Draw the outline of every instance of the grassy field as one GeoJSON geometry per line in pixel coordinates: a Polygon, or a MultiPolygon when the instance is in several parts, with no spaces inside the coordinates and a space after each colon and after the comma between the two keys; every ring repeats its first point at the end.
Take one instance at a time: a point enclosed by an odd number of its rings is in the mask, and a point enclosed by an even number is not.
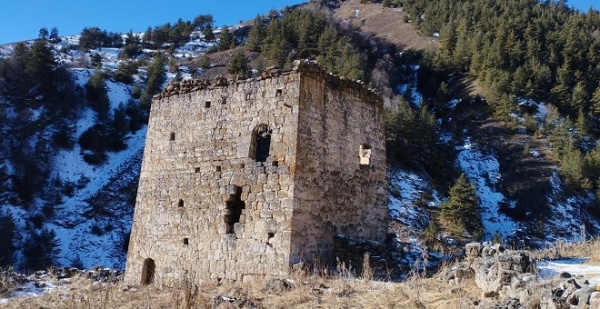
{"type": "MultiPolygon", "coordinates": [[[[128,287],[121,283],[94,283],[88,279],[80,278],[73,278],[66,282],[52,281],[58,287],[54,291],[35,298],[12,298],[0,304],[0,308],[41,308],[45,309],[58,308],[190,308],[431,308],[435,309],[472,308],[486,308],[493,307],[494,299],[483,299],[480,291],[471,279],[464,280],[457,284],[449,284],[439,279],[446,270],[427,278],[413,275],[403,282],[396,282],[369,280],[371,276],[368,271],[361,277],[352,277],[342,269],[337,275],[323,276],[294,273],[286,280],[277,280],[266,283],[245,284],[236,282],[203,285],[183,284],[179,287],[161,288],[153,285],[142,287],[128,287]]],[[[589,257],[588,265],[600,265],[600,240],[587,241],[589,242],[571,244],[559,243],[554,248],[532,252],[535,259],[574,257],[589,257]]],[[[4,271],[0,275],[0,293],[4,293],[15,288],[5,276],[9,273],[4,271]]],[[[532,294],[532,304],[536,303],[532,294]]]]}

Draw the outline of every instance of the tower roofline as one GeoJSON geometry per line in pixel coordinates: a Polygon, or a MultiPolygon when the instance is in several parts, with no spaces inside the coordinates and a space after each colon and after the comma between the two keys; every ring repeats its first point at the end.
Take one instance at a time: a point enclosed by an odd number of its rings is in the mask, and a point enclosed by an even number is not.
{"type": "Polygon", "coordinates": [[[342,89],[353,89],[359,91],[360,95],[364,102],[375,104],[383,108],[383,101],[377,89],[368,87],[362,80],[352,80],[325,70],[314,60],[301,59],[303,60],[295,60],[291,71],[283,71],[274,67],[268,68],[262,72],[260,76],[244,79],[232,80],[234,79],[227,79],[221,75],[215,77],[212,81],[209,79],[193,79],[170,83],[165,87],[161,93],[154,95],[153,100],[160,100],[166,98],[203,90],[209,90],[224,87],[233,84],[244,84],[269,79],[278,78],[282,75],[287,75],[296,74],[317,76],[323,79],[328,85],[342,89]]]}

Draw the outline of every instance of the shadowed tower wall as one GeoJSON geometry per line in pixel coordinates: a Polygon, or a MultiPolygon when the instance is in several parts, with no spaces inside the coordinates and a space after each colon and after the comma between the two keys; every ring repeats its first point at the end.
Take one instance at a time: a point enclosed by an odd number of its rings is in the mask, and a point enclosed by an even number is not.
{"type": "Polygon", "coordinates": [[[359,240],[383,241],[387,231],[387,195],[385,137],[383,118],[383,104],[379,97],[374,95],[359,84],[352,82],[339,80],[327,74],[320,73],[304,73],[300,85],[299,112],[296,163],[296,172],[294,176],[294,201],[300,205],[293,213],[291,252],[293,262],[318,260],[335,265],[335,256],[333,256],[334,236],[340,234],[359,240]]]}

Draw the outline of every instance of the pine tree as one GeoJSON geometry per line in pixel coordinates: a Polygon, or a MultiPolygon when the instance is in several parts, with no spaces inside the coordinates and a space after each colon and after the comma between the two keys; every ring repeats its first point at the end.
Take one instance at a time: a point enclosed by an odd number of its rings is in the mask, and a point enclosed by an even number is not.
{"type": "Polygon", "coordinates": [[[575,85],[571,97],[570,104],[574,110],[578,110],[582,109],[587,110],[589,106],[589,95],[584,81],[580,80],[575,85]]]}
{"type": "Polygon", "coordinates": [[[37,41],[32,45],[30,54],[31,54],[27,67],[27,71],[29,72],[33,82],[39,86],[40,95],[48,96],[54,93],[56,89],[54,84],[55,70],[58,64],[55,58],[52,50],[45,41],[37,41]]]}
{"type": "Polygon", "coordinates": [[[148,27],[144,33],[142,37],[142,43],[148,46],[150,46],[152,41],[152,28],[150,27],[148,27]]]}
{"type": "Polygon", "coordinates": [[[200,68],[205,69],[209,69],[211,66],[211,61],[209,57],[205,53],[200,59],[199,64],[200,68]]]}
{"type": "Polygon", "coordinates": [[[213,31],[212,23],[208,23],[203,29],[202,32],[204,36],[204,38],[207,42],[211,42],[215,40],[214,29],[213,31]]]}
{"type": "Polygon", "coordinates": [[[32,231],[30,235],[26,240],[23,249],[23,255],[25,259],[24,261],[23,268],[30,271],[43,270],[51,266],[55,263],[59,253],[60,252],[58,247],[60,243],[56,238],[56,234],[54,230],[48,229],[43,229],[39,231],[32,231]]]}
{"type": "Polygon", "coordinates": [[[588,122],[587,117],[584,112],[582,107],[581,109],[580,107],[578,114],[578,116],[575,123],[577,131],[581,136],[588,134],[588,122]]]}
{"type": "Polygon", "coordinates": [[[55,43],[56,43],[60,42],[59,33],[58,29],[55,27],[53,27],[50,32],[49,39],[51,41],[55,43]]]}
{"type": "Polygon", "coordinates": [[[474,186],[468,180],[463,173],[457,180],[454,185],[450,188],[448,201],[441,205],[441,218],[449,225],[451,230],[457,235],[462,235],[463,232],[471,233],[476,239],[482,236],[483,230],[479,208],[479,199],[474,186]]]}
{"type": "Polygon", "coordinates": [[[155,94],[159,93],[161,89],[160,89],[165,80],[165,74],[164,67],[166,63],[166,59],[161,55],[157,55],[153,60],[148,67],[148,76],[146,81],[146,85],[140,99],[141,103],[149,107],[151,103],[152,98],[155,94]]]}
{"type": "Polygon", "coordinates": [[[45,40],[48,39],[49,33],[48,29],[44,27],[39,30],[38,38],[41,40],[45,40]]]}
{"type": "Polygon", "coordinates": [[[86,91],[86,98],[92,109],[96,112],[96,116],[101,120],[107,120],[109,115],[110,109],[110,103],[107,91],[107,87],[104,76],[101,72],[98,71],[92,75],[85,87],[86,91]]]}
{"type": "Polygon", "coordinates": [[[249,67],[248,66],[248,59],[242,51],[236,51],[229,60],[227,64],[227,71],[238,78],[242,78],[242,79],[247,77],[249,67]]]}
{"type": "Polygon", "coordinates": [[[265,33],[265,28],[262,22],[262,18],[259,16],[257,16],[253,25],[250,30],[246,44],[246,46],[250,51],[259,52],[261,51],[261,46],[264,39],[265,33]]]}
{"type": "Polygon", "coordinates": [[[219,50],[222,51],[230,49],[235,47],[235,39],[227,27],[224,27],[219,38],[220,40],[218,46],[219,50]]]}

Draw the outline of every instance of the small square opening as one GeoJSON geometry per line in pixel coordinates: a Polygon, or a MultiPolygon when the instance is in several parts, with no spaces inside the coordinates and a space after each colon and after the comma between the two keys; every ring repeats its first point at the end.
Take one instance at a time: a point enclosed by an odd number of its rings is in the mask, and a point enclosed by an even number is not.
{"type": "Polygon", "coordinates": [[[359,164],[362,166],[369,166],[371,163],[371,159],[372,153],[371,146],[367,144],[361,144],[359,150],[359,164]]]}
{"type": "Polygon", "coordinates": [[[209,108],[211,105],[211,101],[205,101],[205,105],[204,106],[205,108],[209,108]]]}
{"type": "Polygon", "coordinates": [[[189,238],[183,238],[183,244],[185,245],[189,245],[189,238]]]}
{"type": "Polygon", "coordinates": [[[277,161],[273,161],[272,164],[272,166],[277,167],[279,166],[279,162],[277,161]]]}
{"type": "Polygon", "coordinates": [[[221,166],[216,166],[216,170],[215,168],[216,172],[221,172],[222,168],[221,166]]]}
{"type": "Polygon", "coordinates": [[[194,169],[195,173],[200,173],[200,169],[201,168],[197,167],[194,169]]]}
{"type": "Polygon", "coordinates": [[[178,203],[178,207],[184,207],[184,202],[181,198],[178,203]]]}
{"type": "Polygon", "coordinates": [[[244,163],[240,163],[239,166],[240,170],[241,169],[245,168],[245,164],[244,163]]]}
{"type": "Polygon", "coordinates": [[[282,89],[276,89],[276,97],[278,97],[282,95],[282,89]]]}

